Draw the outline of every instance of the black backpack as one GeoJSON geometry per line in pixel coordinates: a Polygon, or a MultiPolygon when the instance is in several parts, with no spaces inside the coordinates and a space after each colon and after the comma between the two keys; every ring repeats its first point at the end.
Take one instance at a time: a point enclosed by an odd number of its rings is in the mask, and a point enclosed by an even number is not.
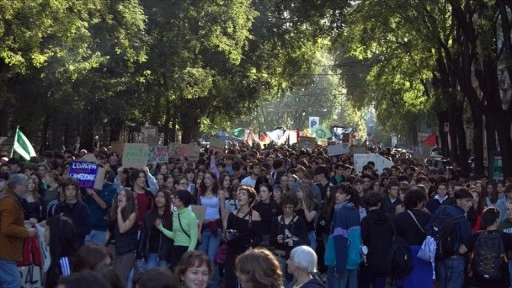
{"type": "Polygon", "coordinates": [[[442,259],[447,258],[454,255],[454,250],[457,243],[457,235],[454,227],[456,223],[461,222],[466,220],[465,215],[461,215],[454,217],[447,213],[448,205],[442,205],[440,209],[442,209],[441,215],[435,220],[432,225],[431,236],[435,241],[436,245],[436,250],[435,255],[436,259],[442,259]]]}
{"type": "Polygon", "coordinates": [[[402,238],[397,234],[395,226],[391,217],[389,217],[393,230],[394,235],[392,241],[392,242],[387,258],[387,264],[391,278],[402,278],[408,275],[412,271],[413,265],[413,260],[410,248],[410,246],[406,240],[402,238]]]}
{"type": "Polygon", "coordinates": [[[504,245],[503,244],[500,233],[487,233],[484,231],[479,233],[473,251],[472,268],[475,273],[486,280],[495,280],[500,279],[503,275],[503,266],[506,261],[504,245]]]}

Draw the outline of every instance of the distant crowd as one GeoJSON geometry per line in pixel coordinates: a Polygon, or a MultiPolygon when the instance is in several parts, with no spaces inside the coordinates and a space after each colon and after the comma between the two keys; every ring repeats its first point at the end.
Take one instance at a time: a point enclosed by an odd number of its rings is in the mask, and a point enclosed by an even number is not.
{"type": "Polygon", "coordinates": [[[402,152],[384,148],[378,153],[394,162],[393,166],[377,171],[372,160],[356,172],[352,153],[329,157],[325,147],[302,149],[295,147],[280,146],[265,150],[254,150],[249,147],[231,148],[223,152],[204,150],[197,161],[189,161],[186,156],[163,163],[150,163],[143,169],[123,167],[120,155],[106,147],[94,152],[98,166],[105,168],[104,184],[101,189],[82,188],[76,179],[69,177],[69,164],[85,156],[88,151],[49,151],[26,162],[4,156],[0,162],[0,287],[21,287],[19,267],[42,264],[34,260],[47,249],[50,263],[43,270],[44,287],[212,287],[245,287],[299,288],[318,287],[383,288],[390,285],[407,288],[424,287],[512,287],[512,266],[507,261],[512,245],[512,179],[494,181],[485,175],[466,175],[455,167],[444,167],[437,160],[421,161],[402,152]],[[43,248],[31,249],[35,239],[44,236],[43,248]]]}

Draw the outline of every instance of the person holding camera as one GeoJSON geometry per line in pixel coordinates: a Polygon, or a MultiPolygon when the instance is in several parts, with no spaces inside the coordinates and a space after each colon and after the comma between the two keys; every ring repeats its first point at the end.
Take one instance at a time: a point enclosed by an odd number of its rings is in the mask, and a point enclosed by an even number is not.
{"type": "Polygon", "coordinates": [[[286,262],[290,255],[292,249],[298,246],[310,244],[308,234],[306,223],[300,216],[296,215],[295,210],[298,206],[299,200],[295,193],[291,192],[292,193],[285,193],[281,198],[281,206],[284,213],[280,216],[276,217],[272,220],[270,238],[270,244],[275,248],[273,252],[277,257],[283,272],[283,282],[288,285],[292,280],[294,276],[287,272],[287,267],[286,262]]]}
{"type": "MultiPolygon", "coordinates": [[[[262,231],[261,218],[259,213],[251,208],[257,196],[255,189],[247,185],[241,185],[238,190],[237,197],[239,208],[228,215],[227,228],[224,234],[224,238],[228,245],[227,255],[225,261],[225,267],[234,267],[237,257],[242,254],[248,249],[258,246],[262,239],[262,231]]],[[[233,288],[237,287],[237,279],[233,269],[226,269],[224,278],[225,282],[225,288],[233,288]]]]}

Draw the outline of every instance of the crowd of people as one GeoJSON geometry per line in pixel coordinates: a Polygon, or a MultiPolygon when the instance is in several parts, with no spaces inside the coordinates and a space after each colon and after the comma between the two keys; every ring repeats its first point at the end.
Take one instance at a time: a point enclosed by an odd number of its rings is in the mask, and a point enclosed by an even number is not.
{"type": "Polygon", "coordinates": [[[484,175],[465,175],[458,169],[430,161],[428,165],[403,153],[384,148],[380,153],[396,164],[379,172],[371,161],[356,172],[352,154],[328,157],[324,147],[301,149],[282,146],[269,149],[232,148],[223,152],[203,151],[198,160],[171,159],[166,163],[150,163],[143,169],[124,167],[118,154],[105,147],[94,153],[99,166],[106,168],[103,189],[81,188],[79,182],[69,176],[69,164],[84,155],[84,151],[45,152],[42,160],[36,157],[26,164],[15,158],[1,158],[0,172],[0,287],[21,287],[16,261],[23,257],[25,240],[36,236],[35,225],[45,228],[44,238],[50,252],[50,264],[45,274],[45,287],[157,287],[286,287],[362,287],[384,288],[387,284],[405,288],[426,287],[510,287],[512,268],[498,257],[491,261],[500,273],[483,275],[479,264],[484,242],[498,241],[506,254],[512,247],[512,179],[494,182],[484,175]],[[412,259],[408,269],[399,274],[393,273],[390,250],[398,239],[404,239],[412,259]],[[442,256],[438,253],[445,244],[437,233],[439,222],[450,222],[453,218],[447,251],[442,256]],[[419,256],[432,236],[436,257],[430,261],[419,256]],[[192,207],[201,207],[205,215],[197,215],[192,207]]]}

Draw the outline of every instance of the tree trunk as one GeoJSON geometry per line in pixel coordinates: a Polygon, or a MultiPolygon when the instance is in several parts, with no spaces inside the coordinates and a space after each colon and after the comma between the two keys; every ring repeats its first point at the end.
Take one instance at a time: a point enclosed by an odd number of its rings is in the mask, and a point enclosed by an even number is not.
{"type": "Polygon", "coordinates": [[[477,112],[472,107],[472,111],[473,131],[473,136],[474,160],[474,166],[473,173],[477,175],[485,175],[484,161],[484,157],[483,126],[483,119],[482,114],[477,112]]]}
{"type": "Polygon", "coordinates": [[[46,112],[44,117],[42,130],[41,139],[41,145],[39,153],[41,155],[47,150],[49,145],[48,142],[48,133],[50,122],[50,116],[48,112],[46,112]]]}
{"type": "Polygon", "coordinates": [[[440,140],[439,141],[441,148],[441,154],[445,157],[450,157],[450,153],[448,145],[448,133],[444,132],[444,123],[449,121],[448,120],[447,111],[445,110],[437,113],[438,125],[439,136],[440,140]]]}
{"type": "Polygon", "coordinates": [[[512,151],[511,146],[512,148],[511,127],[512,123],[509,121],[503,121],[497,124],[496,129],[500,146],[500,151],[502,158],[503,171],[505,180],[508,177],[512,177],[512,151]]]}
{"type": "Polygon", "coordinates": [[[118,141],[120,140],[123,126],[123,120],[119,118],[112,118],[112,120],[110,122],[110,142],[118,141]]]}
{"type": "Polygon", "coordinates": [[[164,140],[163,145],[166,146],[168,145],[169,141],[169,137],[170,131],[169,127],[171,122],[171,109],[169,96],[167,96],[166,99],[165,117],[163,126],[164,140]]]}

